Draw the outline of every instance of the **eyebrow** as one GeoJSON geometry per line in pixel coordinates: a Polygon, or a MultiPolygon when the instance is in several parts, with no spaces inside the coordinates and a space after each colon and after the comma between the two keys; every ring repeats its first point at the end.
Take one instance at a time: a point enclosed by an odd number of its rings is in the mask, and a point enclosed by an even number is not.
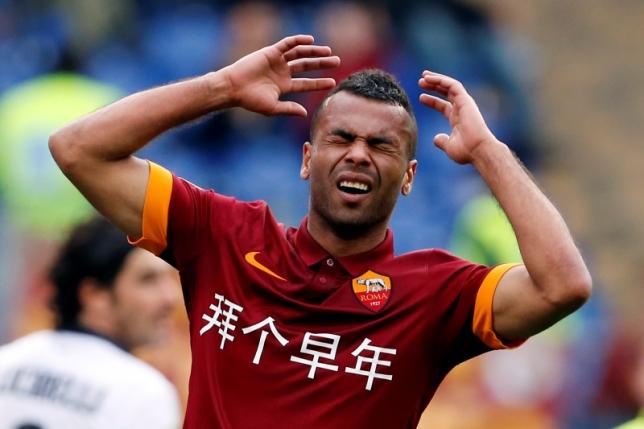
{"type": "MultiPolygon", "coordinates": [[[[339,129],[334,129],[330,131],[330,135],[337,136],[349,141],[353,141],[356,137],[356,135],[346,130],[337,128],[339,129]]],[[[371,138],[367,139],[367,143],[372,144],[384,143],[388,144],[392,144],[392,139],[382,136],[376,136],[371,138]]]]}

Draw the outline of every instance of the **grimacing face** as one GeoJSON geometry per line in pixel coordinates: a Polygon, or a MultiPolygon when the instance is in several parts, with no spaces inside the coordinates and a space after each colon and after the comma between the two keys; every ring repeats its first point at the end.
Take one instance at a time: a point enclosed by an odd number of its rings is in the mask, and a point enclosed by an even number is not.
{"type": "Polygon", "coordinates": [[[171,266],[161,259],[146,251],[139,249],[134,249],[127,256],[111,290],[111,312],[113,316],[115,339],[130,348],[157,343],[168,336],[171,328],[172,316],[180,297],[180,286],[175,272],[171,266]]]}
{"type": "Polygon", "coordinates": [[[320,113],[311,143],[305,143],[303,150],[303,161],[300,174],[303,179],[310,179],[310,202],[309,215],[311,219],[320,220],[341,238],[352,239],[373,228],[386,226],[391,215],[399,194],[406,195],[410,193],[417,162],[409,159],[410,141],[414,136],[412,119],[402,106],[363,97],[344,91],[340,91],[327,99],[325,107],[320,113]]]}

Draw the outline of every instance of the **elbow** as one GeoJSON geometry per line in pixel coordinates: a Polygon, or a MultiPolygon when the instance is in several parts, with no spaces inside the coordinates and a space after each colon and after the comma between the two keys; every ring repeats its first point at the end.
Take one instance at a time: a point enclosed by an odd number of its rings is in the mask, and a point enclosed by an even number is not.
{"type": "Polygon", "coordinates": [[[48,144],[50,152],[54,160],[61,170],[66,174],[70,173],[78,163],[80,157],[78,152],[78,146],[69,136],[65,129],[62,129],[55,132],[49,137],[48,144]]]}
{"type": "Polygon", "coordinates": [[[570,291],[570,300],[575,307],[579,308],[589,300],[592,294],[592,279],[588,271],[584,268],[583,273],[579,275],[579,277],[571,282],[570,291]]]}
{"type": "Polygon", "coordinates": [[[569,274],[566,279],[561,282],[562,286],[557,297],[553,299],[558,307],[564,311],[570,313],[576,310],[586,303],[590,299],[592,292],[592,278],[584,265],[574,273],[569,274]]]}

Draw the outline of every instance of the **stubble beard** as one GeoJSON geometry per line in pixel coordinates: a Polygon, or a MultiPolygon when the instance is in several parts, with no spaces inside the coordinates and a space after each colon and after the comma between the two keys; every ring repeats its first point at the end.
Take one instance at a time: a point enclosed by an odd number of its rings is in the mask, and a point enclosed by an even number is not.
{"type": "Polygon", "coordinates": [[[355,240],[365,236],[375,229],[387,224],[396,202],[396,197],[389,199],[382,198],[377,205],[366,207],[362,210],[357,208],[352,209],[342,208],[335,210],[330,206],[330,199],[324,197],[323,192],[316,192],[311,186],[310,193],[310,212],[318,215],[321,220],[327,225],[329,231],[342,240],[355,240]]]}

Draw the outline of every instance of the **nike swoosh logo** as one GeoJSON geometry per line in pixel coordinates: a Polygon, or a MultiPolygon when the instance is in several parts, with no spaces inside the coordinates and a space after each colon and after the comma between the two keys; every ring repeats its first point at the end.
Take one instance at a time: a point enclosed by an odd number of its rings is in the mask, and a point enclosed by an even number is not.
{"type": "Polygon", "coordinates": [[[286,279],[280,276],[256,260],[256,256],[261,252],[254,251],[256,252],[249,252],[245,254],[245,259],[247,263],[256,268],[282,281],[286,281],[286,279]]]}

